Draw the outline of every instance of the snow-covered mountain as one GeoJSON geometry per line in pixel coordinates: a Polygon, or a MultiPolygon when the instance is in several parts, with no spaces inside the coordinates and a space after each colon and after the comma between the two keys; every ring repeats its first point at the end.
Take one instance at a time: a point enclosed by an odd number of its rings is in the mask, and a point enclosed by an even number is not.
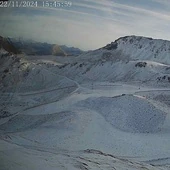
{"type": "MultiPolygon", "coordinates": [[[[65,169],[74,170],[102,169],[131,170],[139,170],[143,169],[150,170],[170,170],[170,111],[170,84],[169,41],[155,40],[149,38],[132,36],[128,36],[119,39],[114,42],[99,49],[85,53],[76,57],[55,57],[43,56],[43,62],[37,57],[30,59],[22,54],[16,55],[8,51],[9,48],[1,48],[0,55],[0,125],[0,168],[5,169],[14,170],[31,169],[35,170],[39,169],[48,170],[54,169],[65,170],[65,169]]],[[[6,47],[10,46],[10,44],[6,44],[6,47]]]]}
{"type": "Polygon", "coordinates": [[[149,38],[137,36],[127,36],[118,39],[110,44],[109,44],[102,48],[103,49],[105,49],[111,52],[114,51],[120,51],[122,55],[125,55],[131,59],[138,60],[149,60],[158,62],[166,64],[170,64],[170,41],[149,38]]]}
{"type": "Polygon", "coordinates": [[[63,49],[67,54],[68,55],[78,56],[84,52],[85,51],[83,51],[78,48],[72,47],[68,47],[65,45],[60,45],[61,49],[63,49]]]}
{"type": "Polygon", "coordinates": [[[3,38],[5,37],[0,36],[0,50],[1,48],[6,50],[7,51],[12,53],[15,54],[19,53],[19,51],[8,38],[3,38]]]}
{"type": "Polygon", "coordinates": [[[77,86],[75,82],[69,79],[53,73],[46,69],[36,64],[25,59],[23,55],[15,55],[10,53],[3,49],[1,49],[0,52],[0,89],[1,93],[0,100],[0,104],[1,108],[0,113],[0,117],[6,117],[14,114],[20,110],[25,109],[30,107],[34,107],[41,104],[51,102],[60,99],[75,90],[77,86]],[[55,96],[52,95],[55,90],[58,92],[55,96]],[[27,99],[25,100],[22,99],[27,97],[27,99]],[[64,92],[67,91],[68,94],[64,92]],[[46,93],[46,95],[42,94],[46,93]],[[29,100],[29,96],[31,96],[30,98],[29,100]]]}
{"type": "Polygon", "coordinates": [[[104,47],[81,55],[71,62],[63,64],[62,66],[58,66],[57,72],[77,80],[81,82],[82,81],[90,80],[93,81],[108,81],[115,82],[119,81],[128,82],[138,82],[146,84],[146,83],[154,85],[166,85],[170,83],[170,42],[162,40],[155,40],[150,38],[131,36],[127,36],[129,37],[124,37],[119,39],[112,43],[107,45],[104,47]]]}

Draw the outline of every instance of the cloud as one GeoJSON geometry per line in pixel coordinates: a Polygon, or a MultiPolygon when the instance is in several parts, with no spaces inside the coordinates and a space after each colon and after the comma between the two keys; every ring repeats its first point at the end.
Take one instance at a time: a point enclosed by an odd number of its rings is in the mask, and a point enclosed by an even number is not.
{"type": "Polygon", "coordinates": [[[169,10],[164,10],[161,5],[161,9],[156,8],[152,9],[144,7],[147,6],[146,2],[155,3],[168,3],[169,6],[170,4],[168,1],[152,0],[144,0],[142,5],[137,3],[133,0],[122,1],[96,0],[72,0],[73,4],[71,8],[42,8],[42,5],[36,8],[18,9],[3,9],[0,13],[0,28],[1,34],[8,36],[18,36],[26,38],[31,38],[40,41],[48,42],[52,43],[65,44],[71,46],[75,46],[81,48],[85,50],[98,48],[112,41],[121,36],[130,35],[140,35],[153,37],[155,38],[170,39],[169,31],[170,27],[169,23],[170,19],[169,10]]]}

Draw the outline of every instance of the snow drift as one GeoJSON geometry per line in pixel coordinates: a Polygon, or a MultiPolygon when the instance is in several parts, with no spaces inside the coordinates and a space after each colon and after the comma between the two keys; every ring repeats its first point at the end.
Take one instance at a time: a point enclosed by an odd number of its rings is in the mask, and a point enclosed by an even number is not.
{"type": "Polygon", "coordinates": [[[91,98],[89,98],[83,101],[80,101],[78,105],[80,106],[87,107],[96,111],[97,111],[102,114],[107,121],[115,127],[121,130],[129,132],[148,133],[156,132],[160,130],[166,118],[166,113],[163,112],[154,107],[154,106],[145,99],[141,98],[131,95],[124,95],[120,96],[111,98],[107,97],[91,98]]]}

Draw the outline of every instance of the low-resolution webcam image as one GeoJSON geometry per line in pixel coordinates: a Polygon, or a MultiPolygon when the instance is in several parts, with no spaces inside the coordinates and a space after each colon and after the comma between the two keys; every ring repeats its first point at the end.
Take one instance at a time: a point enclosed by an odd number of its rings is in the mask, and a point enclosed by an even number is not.
{"type": "Polygon", "coordinates": [[[0,1],[0,170],[170,170],[170,0],[38,0],[10,0],[0,1]]]}

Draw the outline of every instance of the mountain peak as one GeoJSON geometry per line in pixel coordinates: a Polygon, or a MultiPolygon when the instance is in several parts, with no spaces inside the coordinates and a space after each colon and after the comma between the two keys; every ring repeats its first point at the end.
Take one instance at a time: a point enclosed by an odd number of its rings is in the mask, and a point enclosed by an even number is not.
{"type": "Polygon", "coordinates": [[[145,37],[132,35],[133,36],[128,36],[122,37],[99,49],[110,51],[108,52],[118,51],[127,56],[130,56],[131,59],[138,59],[151,60],[166,63],[170,64],[170,41],[159,39],[154,39],[149,37],[145,37]]]}
{"type": "Polygon", "coordinates": [[[165,42],[164,43],[166,42],[170,44],[170,41],[166,40],[158,39],[154,39],[150,37],[145,37],[141,36],[129,35],[131,36],[127,36],[121,37],[117,39],[113,42],[110,43],[103,47],[105,49],[111,50],[116,48],[116,45],[123,43],[122,44],[128,43],[131,44],[139,44],[141,42],[145,42],[143,41],[147,42],[151,42],[153,41],[156,42],[160,42],[158,43],[163,42],[161,43],[165,42]]]}

